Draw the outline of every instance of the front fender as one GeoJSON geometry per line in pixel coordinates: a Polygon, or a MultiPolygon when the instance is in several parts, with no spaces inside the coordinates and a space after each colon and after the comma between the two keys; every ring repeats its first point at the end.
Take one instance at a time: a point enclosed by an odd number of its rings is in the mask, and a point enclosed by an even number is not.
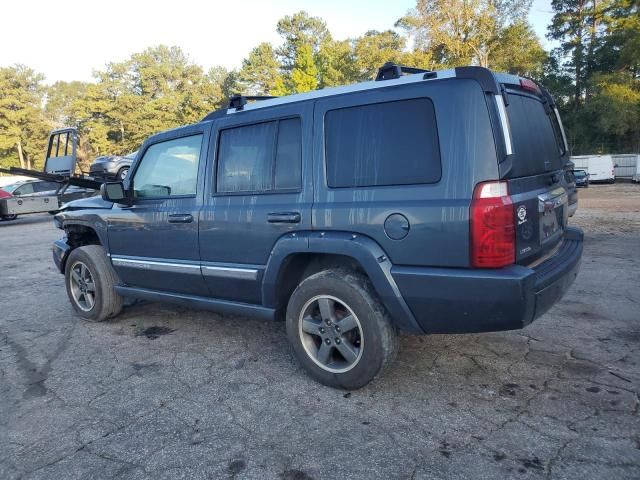
{"type": "Polygon", "coordinates": [[[54,216],[54,222],[57,227],[66,231],[69,227],[78,226],[84,227],[93,230],[96,234],[100,243],[108,254],[109,250],[109,246],[107,230],[107,223],[104,217],[105,209],[94,209],[90,210],[67,210],[60,212],[54,216]]]}
{"type": "Polygon", "coordinates": [[[368,276],[373,286],[398,328],[411,333],[424,333],[402,296],[398,287],[391,274],[392,263],[381,247],[369,237],[359,234],[347,232],[317,232],[298,232],[286,235],[277,242],[271,254],[264,273],[262,289],[263,305],[274,308],[277,306],[277,287],[282,267],[286,264],[287,257],[300,253],[311,254],[331,254],[347,256],[358,262],[368,276]]]}

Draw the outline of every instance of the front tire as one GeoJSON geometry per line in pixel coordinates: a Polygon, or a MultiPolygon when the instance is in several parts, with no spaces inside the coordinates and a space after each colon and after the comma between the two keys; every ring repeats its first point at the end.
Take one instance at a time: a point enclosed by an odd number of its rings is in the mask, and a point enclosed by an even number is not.
{"type": "Polygon", "coordinates": [[[5,221],[12,221],[17,219],[18,217],[18,215],[16,214],[12,214],[10,215],[6,215],[2,216],[2,220],[5,221]]]}
{"type": "Polygon", "coordinates": [[[122,167],[118,172],[116,176],[118,181],[123,181],[126,177],[128,175],[129,167],[122,167]]]}
{"type": "Polygon", "coordinates": [[[322,271],[304,279],[292,294],[287,307],[286,324],[288,338],[300,363],[314,379],[327,386],[351,390],[360,388],[373,380],[394,357],[397,351],[397,336],[385,308],[379,300],[366,276],[347,269],[338,268],[322,271]]]}
{"type": "Polygon", "coordinates": [[[86,245],[75,249],[70,253],[65,266],[65,281],[68,297],[75,311],[85,320],[93,322],[100,322],[116,316],[122,309],[123,299],[115,290],[118,281],[115,273],[107,258],[104,249],[99,245],[86,245]]]}

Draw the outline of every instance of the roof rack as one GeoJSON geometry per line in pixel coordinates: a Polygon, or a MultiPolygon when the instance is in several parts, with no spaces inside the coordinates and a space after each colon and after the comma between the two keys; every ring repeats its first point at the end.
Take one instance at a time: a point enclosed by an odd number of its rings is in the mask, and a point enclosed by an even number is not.
{"type": "Polygon", "coordinates": [[[238,94],[235,94],[230,97],[228,106],[211,112],[204,117],[201,121],[207,121],[226,116],[229,109],[233,108],[237,111],[243,110],[245,105],[250,101],[268,100],[269,99],[278,98],[275,96],[246,96],[238,94]]]}
{"type": "Polygon", "coordinates": [[[230,97],[229,104],[228,108],[234,108],[237,110],[242,110],[246,104],[250,101],[255,101],[266,100],[270,99],[277,98],[276,96],[245,96],[237,94],[230,97]]]}
{"type": "Polygon", "coordinates": [[[400,78],[404,74],[408,74],[425,73],[425,78],[434,78],[438,74],[434,71],[399,65],[392,62],[388,62],[379,68],[375,81],[381,81],[400,78]],[[426,77],[428,73],[429,77],[426,77]]]}

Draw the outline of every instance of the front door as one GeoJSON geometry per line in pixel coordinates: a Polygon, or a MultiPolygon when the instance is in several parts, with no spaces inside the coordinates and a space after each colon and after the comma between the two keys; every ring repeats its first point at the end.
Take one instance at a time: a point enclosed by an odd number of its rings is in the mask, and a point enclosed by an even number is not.
{"type": "Polygon", "coordinates": [[[202,174],[209,135],[209,127],[194,125],[157,136],[143,146],[143,153],[134,167],[134,172],[125,183],[134,198],[132,206],[115,205],[108,219],[108,237],[112,263],[121,280],[130,286],[195,295],[206,295],[207,291],[200,269],[200,260],[198,242],[198,217],[203,195],[202,174]]]}
{"type": "Polygon", "coordinates": [[[203,275],[212,297],[250,303],[260,303],[262,275],[270,254],[278,239],[293,232],[311,229],[311,206],[313,197],[311,175],[312,104],[306,103],[252,110],[230,114],[216,121],[212,136],[216,149],[209,155],[213,160],[206,175],[212,179],[210,191],[206,192],[205,204],[200,217],[200,247],[203,275]]]}

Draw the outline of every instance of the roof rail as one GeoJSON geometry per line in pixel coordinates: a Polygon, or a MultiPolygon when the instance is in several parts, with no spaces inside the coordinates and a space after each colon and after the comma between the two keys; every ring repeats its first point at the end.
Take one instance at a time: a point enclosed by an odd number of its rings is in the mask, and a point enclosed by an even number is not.
{"type": "Polygon", "coordinates": [[[272,99],[278,97],[272,96],[245,96],[237,94],[230,97],[229,104],[228,108],[233,108],[237,110],[242,110],[248,101],[255,101],[272,99]]]}
{"type": "Polygon", "coordinates": [[[204,117],[201,121],[202,122],[212,120],[218,118],[220,118],[227,115],[227,108],[223,108],[211,112],[204,117]]]}
{"type": "Polygon", "coordinates": [[[413,67],[409,67],[395,64],[392,62],[388,62],[379,68],[375,81],[381,81],[400,78],[404,74],[412,74],[421,73],[430,74],[429,78],[433,78],[437,72],[413,67]]]}
{"type": "Polygon", "coordinates": [[[211,112],[204,117],[201,121],[207,121],[222,117],[228,114],[228,109],[234,108],[237,111],[241,111],[248,102],[249,101],[267,100],[269,99],[278,98],[275,96],[244,96],[239,94],[235,94],[230,97],[228,106],[211,112]]]}

